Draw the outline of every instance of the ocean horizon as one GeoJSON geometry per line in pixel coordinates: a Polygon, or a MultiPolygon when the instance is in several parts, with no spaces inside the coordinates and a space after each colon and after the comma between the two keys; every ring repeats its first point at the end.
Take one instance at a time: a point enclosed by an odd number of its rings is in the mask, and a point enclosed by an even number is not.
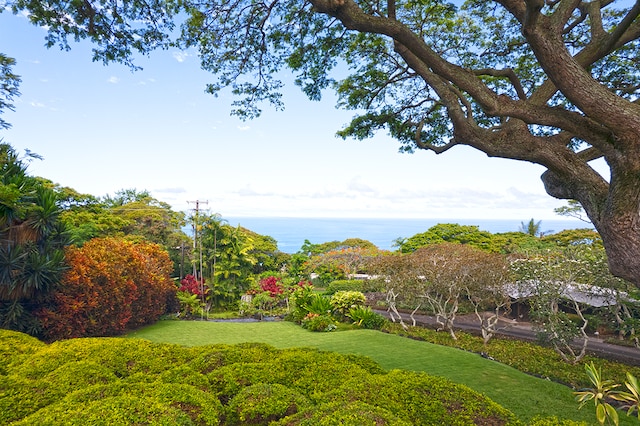
{"type": "MultiPolygon", "coordinates": [[[[480,230],[487,231],[493,233],[514,232],[520,229],[522,222],[528,223],[529,219],[523,220],[497,219],[415,219],[393,218],[311,218],[289,217],[223,217],[230,225],[235,226],[239,225],[259,234],[272,237],[276,240],[280,251],[291,254],[298,252],[306,239],[314,244],[318,244],[334,241],[343,241],[349,238],[358,238],[370,241],[382,250],[395,250],[394,241],[400,238],[407,238],[426,231],[436,224],[449,223],[478,226],[480,230]]],[[[591,224],[575,219],[565,219],[541,220],[541,231],[545,233],[555,233],[566,229],[593,228],[591,224]]]]}

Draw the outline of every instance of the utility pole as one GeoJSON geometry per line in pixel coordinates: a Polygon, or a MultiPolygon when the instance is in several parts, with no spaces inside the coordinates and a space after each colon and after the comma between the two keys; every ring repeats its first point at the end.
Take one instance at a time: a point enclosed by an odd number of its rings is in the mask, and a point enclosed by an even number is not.
{"type": "Polygon", "coordinates": [[[207,201],[194,200],[196,201],[187,201],[188,204],[195,204],[195,209],[192,209],[195,211],[193,228],[194,230],[194,254],[198,246],[199,241],[199,279],[196,267],[196,263],[194,261],[193,267],[193,271],[194,275],[198,281],[201,293],[204,299],[204,286],[202,274],[202,245],[201,236],[198,241],[199,214],[200,208],[200,203],[209,205],[207,201]]]}

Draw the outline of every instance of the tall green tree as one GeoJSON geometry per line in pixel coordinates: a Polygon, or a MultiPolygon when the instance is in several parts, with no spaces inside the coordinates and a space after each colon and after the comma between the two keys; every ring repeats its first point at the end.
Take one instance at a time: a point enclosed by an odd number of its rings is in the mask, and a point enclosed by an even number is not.
{"type": "Polygon", "coordinates": [[[640,108],[637,102],[640,88],[640,63],[636,59],[640,29],[640,3],[616,0],[598,2],[582,0],[467,0],[460,6],[438,0],[389,0],[383,3],[369,0],[186,0],[175,2],[128,0],[114,3],[104,0],[69,2],[57,0],[8,0],[14,12],[28,11],[31,22],[47,28],[47,44],[69,48],[68,39],[88,39],[95,43],[94,60],[119,61],[130,65],[135,51],[144,53],[169,44],[171,35],[180,33],[177,45],[199,50],[203,68],[217,75],[218,79],[207,87],[211,94],[228,87],[240,98],[234,104],[234,112],[243,118],[259,115],[260,100],[282,107],[278,71],[288,67],[296,74],[296,82],[311,100],[320,100],[323,89],[332,88],[338,93],[338,106],[357,111],[350,124],[338,133],[341,137],[367,138],[384,128],[401,143],[401,151],[427,150],[439,154],[459,145],[470,146],[490,156],[529,162],[546,168],[542,178],[547,193],[556,198],[578,200],[603,239],[612,272],[640,286],[640,108]],[[600,157],[609,168],[611,179],[606,179],[590,163],[600,157]]]}
{"type": "Polygon", "coordinates": [[[0,144],[0,326],[34,334],[39,332],[39,323],[32,314],[38,306],[57,285],[65,268],[63,247],[68,243],[67,235],[59,217],[60,213],[55,192],[43,185],[41,180],[27,174],[28,160],[39,157],[31,153],[21,158],[9,144],[0,144]]]}
{"type": "Polygon", "coordinates": [[[169,204],[153,198],[148,191],[139,191],[135,189],[118,190],[113,196],[97,197],[87,194],[81,194],[71,188],[63,187],[44,180],[51,187],[56,191],[62,211],[61,218],[69,231],[74,244],[81,245],[93,238],[102,237],[122,237],[126,236],[130,239],[141,239],[161,245],[169,252],[174,265],[174,275],[179,277],[184,255],[189,255],[188,250],[191,246],[191,240],[182,229],[185,224],[185,213],[174,211],[169,204]]]}
{"type": "Polygon", "coordinates": [[[214,297],[221,297],[227,301],[236,300],[247,290],[253,281],[253,273],[258,260],[256,256],[254,239],[252,233],[239,226],[233,227],[218,215],[213,215],[202,218],[200,231],[201,245],[203,264],[203,275],[214,297]]]}

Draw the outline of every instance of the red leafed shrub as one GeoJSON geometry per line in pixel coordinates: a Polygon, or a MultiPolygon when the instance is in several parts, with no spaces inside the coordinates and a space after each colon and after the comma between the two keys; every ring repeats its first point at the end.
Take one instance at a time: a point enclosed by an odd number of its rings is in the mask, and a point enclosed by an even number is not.
{"type": "Polygon", "coordinates": [[[284,288],[281,282],[280,278],[274,276],[270,276],[265,278],[260,281],[260,286],[262,291],[270,292],[269,293],[271,297],[276,297],[284,292],[284,288]]]}
{"type": "Polygon", "coordinates": [[[176,289],[170,278],[172,263],[166,251],[156,244],[113,238],[98,238],[90,241],[81,247],[69,247],[66,252],[66,259],[69,267],[58,289],[52,292],[51,301],[37,313],[42,323],[45,337],[52,340],[66,338],[116,335],[125,330],[153,322],[166,312],[168,302],[175,293],[176,289]]]}
{"type": "Polygon", "coordinates": [[[202,282],[198,282],[196,278],[192,275],[188,273],[180,282],[181,286],[178,290],[182,292],[187,292],[198,295],[198,296],[202,296],[203,292],[204,286],[202,282]]]}
{"type": "Polygon", "coordinates": [[[281,279],[277,277],[272,276],[270,277],[264,278],[260,280],[260,289],[263,291],[268,291],[270,297],[276,297],[284,293],[284,287],[281,279]]]}

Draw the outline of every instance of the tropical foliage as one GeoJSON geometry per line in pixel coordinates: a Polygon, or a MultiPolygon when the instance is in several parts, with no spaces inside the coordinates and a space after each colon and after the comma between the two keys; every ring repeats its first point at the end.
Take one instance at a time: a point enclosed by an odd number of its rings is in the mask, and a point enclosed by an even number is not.
{"type": "Polygon", "coordinates": [[[36,313],[42,324],[45,337],[51,340],[89,336],[105,336],[121,334],[124,330],[138,327],[155,321],[169,309],[175,309],[174,301],[176,288],[170,278],[172,265],[167,253],[156,244],[144,242],[133,242],[125,239],[106,238],[92,240],[79,247],[68,247],[66,254],[69,269],[65,274],[59,287],[52,292],[50,301],[36,313]]]}
{"type": "Polygon", "coordinates": [[[40,332],[40,326],[33,313],[37,307],[57,286],[65,268],[63,247],[69,242],[64,226],[60,220],[60,210],[55,192],[44,185],[42,181],[27,174],[28,162],[38,156],[28,152],[26,157],[20,157],[9,144],[0,144],[0,326],[36,334],[40,332]]]}

